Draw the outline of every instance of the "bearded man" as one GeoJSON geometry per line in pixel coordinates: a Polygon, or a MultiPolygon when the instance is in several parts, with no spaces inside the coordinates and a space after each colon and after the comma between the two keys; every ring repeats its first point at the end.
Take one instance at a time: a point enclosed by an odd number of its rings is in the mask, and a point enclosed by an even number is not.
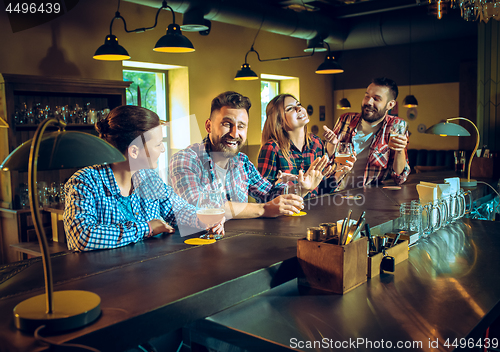
{"type": "Polygon", "coordinates": [[[408,137],[407,125],[405,121],[387,113],[397,104],[398,88],[393,80],[386,78],[377,78],[372,80],[366,91],[362,102],[361,113],[346,113],[341,116],[332,130],[324,126],[324,136],[327,141],[327,151],[331,156],[338,142],[352,143],[354,153],[350,160],[353,164],[351,171],[337,186],[336,190],[342,189],[363,187],[370,184],[376,184],[391,176],[397,185],[404,183],[410,172],[407,153],[408,137]],[[391,130],[395,130],[391,136],[391,130]]]}
{"type": "Polygon", "coordinates": [[[201,143],[195,143],[173,155],[169,167],[169,182],[177,194],[190,203],[196,206],[200,194],[207,189],[219,189],[225,198],[225,213],[227,219],[236,218],[275,217],[281,215],[291,215],[299,212],[303,207],[303,198],[294,194],[283,194],[286,187],[285,183],[278,182],[271,184],[267,179],[263,178],[245,154],[240,152],[247,139],[249,112],[251,105],[249,98],[231,90],[220,94],[212,100],[210,117],[205,121],[205,128],[208,134],[201,143]],[[249,196],[254,199],[257,203],[248,203],[249,196]]]}

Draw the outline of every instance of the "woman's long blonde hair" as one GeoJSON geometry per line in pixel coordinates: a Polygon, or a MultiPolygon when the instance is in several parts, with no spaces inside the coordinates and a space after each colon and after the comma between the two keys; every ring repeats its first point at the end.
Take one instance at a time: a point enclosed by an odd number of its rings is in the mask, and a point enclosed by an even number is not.
{"type": "MultiPolygon", "coordinates": [[[[285,110],[284,101],[286,97],[290,97],[298,101],[292,94],[279,94],[272,99],[268,104],[266,108],[266,116],[267,116],[262,133],[261,143],[261,147],[266,143],[271,140],[275,141],[278,145],[283,155],[288,162],[291,163],[290,154],[291,143],[289,137],[286,127],[285,110]]],[[[307,145],[310,141],[310,137],[307,132],[307,124],[304,128],[306,138],[305,142],[307,145]]]]}

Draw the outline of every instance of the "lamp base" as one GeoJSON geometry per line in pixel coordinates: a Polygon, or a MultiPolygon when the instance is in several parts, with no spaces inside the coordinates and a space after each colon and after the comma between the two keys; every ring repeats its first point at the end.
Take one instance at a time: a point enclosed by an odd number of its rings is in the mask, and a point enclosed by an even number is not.
{"type": "Polygon", "coordinates": [[[29,332],[32,332],[42,325],[45,325],[44,332],[52,333],[79,328],[92,322],[100,316],[100,298],[97,294],[87,291],[69,290],[67,291],[59,291],[53,292],[53,311],[50,315],[46,313],[46,294],[42,294],[28,299],[18,304],[13,310],[14,316],[14,322],[17,329],[29,332]]]}
{"type": "Polygon", "coordinates": [[[465,187],[469,188],[476,187],[477,185],[477,180],[473,179],[468,180],[467,178],[461,178],[460,181],[460,185],[461,187],[465,187]]]}

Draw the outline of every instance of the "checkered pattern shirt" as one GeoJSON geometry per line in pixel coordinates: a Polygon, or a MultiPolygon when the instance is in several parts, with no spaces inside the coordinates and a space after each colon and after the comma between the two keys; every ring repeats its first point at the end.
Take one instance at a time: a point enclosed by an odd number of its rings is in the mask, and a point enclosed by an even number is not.
{"type": "MultiPolygon", "coordinates": [[[[292,142],[290,149],[290,162],[286,159],[277,143],[273,140],[266,142],[260,149],[258,160],[258,169],[260,173],[272,183],[276,182],[279,169],[280,171],[298,175],[301,168],[305,173],[316,158],[321,157],[325,154],[324,146],[320,138],[310,133],[310,142],[304,146],[301,152],[292,142]]],[[[308,196],[318,196],[318,187],[308,194],[308,196]]]]}
{"type": "MultiPolygon", "coordinates": [[[[389,115],[386,115],[379,130],[374,136],[371,144],[366,167],[364,172],[363,183],[365,185],[381,181],[391,176],[397,185],[404,183],[410,173],[410,169],[408,160],[407,149],[405,150],[406,160],[406,166],[400,175],[396,174],[393,169],[393,164],[395,151],[391,150],[388,145],[390,133],[390,126],[402,120],[397,117],[389,115]]],[[[332,131],[337,135],[340,142],[352,142],[352,138],[357,134],[356,128],[361,119],[361,113],[348,113],[341,115],[332,131]]],[[[408,138],[408,131],[405,136],[408,138]]]]}
{"type": "Polygon", "coordinates": [[[68,248],[79,251],[99,249],[114,248],[137,242],[141,240],[150,233],[148,222],[154,219],[162,219],[172,226],[179,224],[196,227],[197,221],[195,209],[174,193],[171,187],[165,184],[154,170],[141,170],[134,173],[132,180],[134,187],[133,193],[129,196],[132,214],[125,212],[120,202],[122,196],[110,165],[94,165],[82,169],[75,173],[68,181],[65,186],[66,199],[63,219],[67,238],[68,248]]]}
{"type": "MultiPolygon", "coordinates": [[[[210,186],[215,190],[219,185],[219,181],[216,176],[214,169],[213,161],[211,157],[211,143],[208,135],[201,143],[196,143],[172,156],[169,167],[169,182],[177,193],[191,204],[196,205],[199,195],[203,188],[210,186]]],[[[264,203],[274,198],[283,192],[285,185],[281,183],[274,185],[260,175],[256,168],[250,161],[246,155],[240,152],[228,161],[227,171],[224,187],[227,201],[242,203],[247,203],[249,195],[259,203],[264,203]]]]}

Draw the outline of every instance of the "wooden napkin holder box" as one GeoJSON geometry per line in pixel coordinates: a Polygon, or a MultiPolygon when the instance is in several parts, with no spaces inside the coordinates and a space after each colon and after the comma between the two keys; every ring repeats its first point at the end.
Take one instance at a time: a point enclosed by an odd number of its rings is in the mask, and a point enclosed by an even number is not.
{"type": "Polygon", "coordinates": [[[299,239],[297,245],[297,256],[299,265],[298,282],[299,285],[310,287],[339,294],[346,293],[367,281],[367,238],[363,237],[346,245],[342,245],[334,244],[335,239],[322,242],[310,241],[303,239],[299,239]]]}

